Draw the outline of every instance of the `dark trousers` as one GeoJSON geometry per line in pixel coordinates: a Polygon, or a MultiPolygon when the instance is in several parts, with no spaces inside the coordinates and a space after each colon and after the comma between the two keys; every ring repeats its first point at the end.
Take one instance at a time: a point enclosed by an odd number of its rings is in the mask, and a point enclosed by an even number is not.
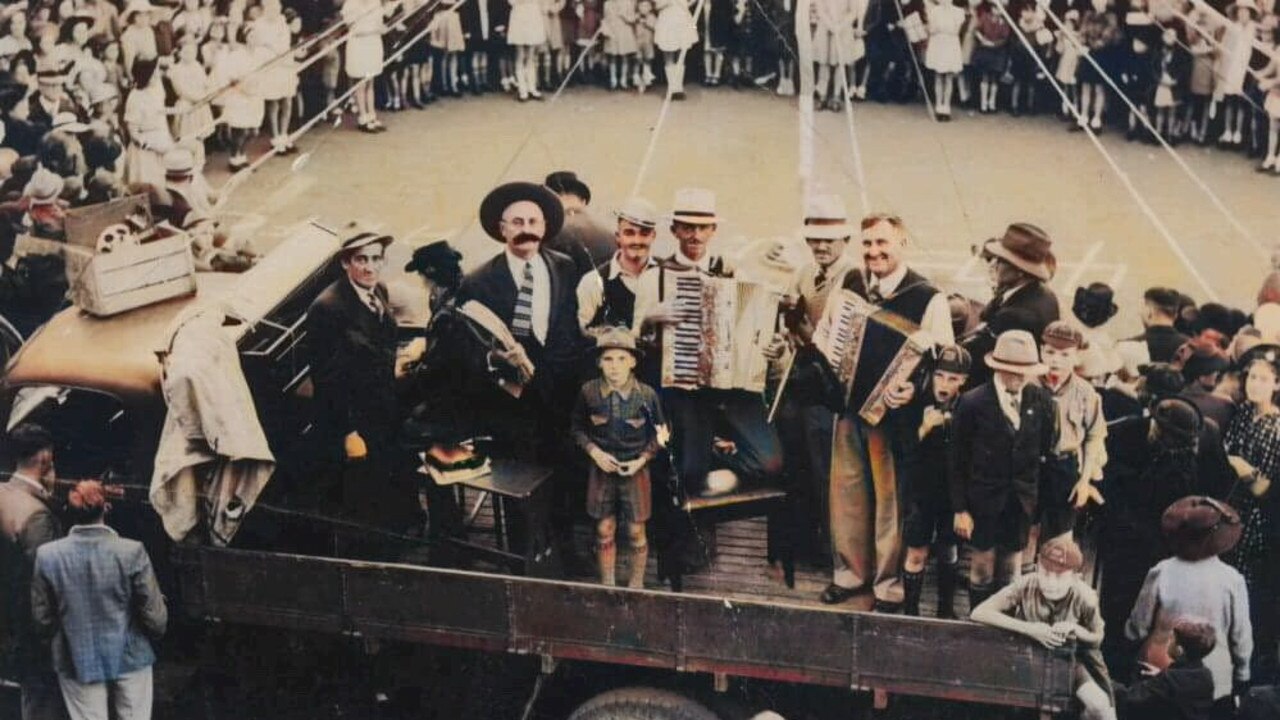
{"type": "Polygon", "coordinates": [[[25,673],[21,681],[22,686],[21,697],[21,720],[65,720],[68,716],[57,675],[50,669],[42,671],[30,671],[25,673]]]}
{"type": "MultiPolygon", "coordinates": [[[[1041,468],[1038,520],[1041,526],[1040,537],[1042,543],[1066,533],[1074,529],[1077,514],[1069,498],[1071,492],[1079,478],[1079,464],[1077,456],[1073,453],[1048,458],[1041,468]]],[[[1034,561],[1034,558],[1024,558],[1024,561],[1034,561]]]]}
{"type": "Polygon", "coordinates": [[[823,406],[806,406],[784,397],[774,422],[782,445],[788,471],[796,531],[797,551],[812,559],[829,562],[831,555],[829,528],[829,482],[832,438],[835,422],[835,415],[823,406]]]}
{"type": "Polygon", "coordinates": [[[664,388],[660,396],[672,430],[672,440],[678,473],[686,491],[694,494],[704,489],[706,476],[711,470],[722,467],[732,470],[742,479],[760,480],[780,474],[782,467],[782,450],[777,435],[767,421],[766,409],[760,396],[746,391],[701,389],[692,391],[664,388]],[[735,443],[736,451],[731,454],[717,457],[712,443],[717,435],[735,443]]]}

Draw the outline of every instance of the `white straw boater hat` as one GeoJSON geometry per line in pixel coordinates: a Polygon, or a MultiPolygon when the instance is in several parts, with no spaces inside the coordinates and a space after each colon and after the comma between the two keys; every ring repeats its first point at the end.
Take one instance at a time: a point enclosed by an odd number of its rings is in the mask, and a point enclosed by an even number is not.
{"type": "Polygon", "coordinates": [[[821,194],[810,198],[806,206],[801,235],[806,238],[838,240],[850,237],[853,233],[853,228],[849,223],[844,201],[838,194],[821,194]]]}
{"type": "Polygon", "coordinates": [[[659,215],[657,208],[647,199],[638,196],[634,196],[626,200],[615,212],[615,216],[620,220],[624,220],[640,227],[653,228],[657,226],[659,215]]]}
{"type": "Polygon", "coordinates": [[[718,223],[719,219],[716,212],[716,197],[713,191],[702,188],[681,188],[676,191],[673,202],[672,221],[694,225],[705,225],[718,223]]]}
{"type": "Polygon", "coordinates": [[[985,360],[987,365],[993,369],[1030,376],[1038,376],[1046,373],[1049,368],[1040,362],[1039,350],[1032,335],[1024,330],[1008,330],[998,336],[994,350],[986,355],[985,360]]]}

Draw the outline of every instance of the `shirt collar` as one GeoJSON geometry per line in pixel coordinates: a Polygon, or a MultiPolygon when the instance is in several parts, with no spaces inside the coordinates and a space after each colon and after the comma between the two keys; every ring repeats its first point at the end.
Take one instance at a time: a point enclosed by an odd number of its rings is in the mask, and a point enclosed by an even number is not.
{"type": "Polygon", "coordinates": [[[1007,302],[1018,292],[1032,283],[1029,282],[1024,282],[1004,291],[1001,297],[1002,302],[1007,302]]]}
{"type": "Polygon", "coordinates": [[[602,382],[602,388],[601,392],[602,398],[606,398],[611,394],[616,392],[624,400],[628,399],[631,394],[634,390],[636,386],[636,381],[633,375],[622,387],[616,388],[606,381],[602,382]]]}
{"type": "Polygon", "coordinates": [[[1010,389],[1000,381],[999,377],[993,376],[992,381],[995,388],[1002,394],[1013,397],[1021,397],[1022,391],[1020,390],[1016,392],[1010,389]]]}
{"type": "Polygon", "coordinates": [[[527,261],[518,257],[509,251],[504,249],[504,253],[509,268],[518,282],[522,275],[526,264],[531,262],[535,269],[542,265],[542,260],[540,251],[534,255],[527,261]]]}
{"type": "Polygon", "coordinates": [[[76,534],[92,534],[100,532],[114,536],[118,534],[110,527],[102,523],[92,523],[94,524],[75,525],[70,528],[69,533],[76,534]]]}
{"type": "Polygon", "coordinates": [[[878,288],[881,295],[887,298],[894,294],[904,279],[907,272],[907,267],[905,263],[899,263],[898,267],[888,275],[880,279],[872,274],[869,278],[869,286],[873,285],[878,288]]]}
{"type": "MultiPolygon", "coordinates": [[[[609,262],[608,273],[608,280],[616,279],[621,274],[625,272],[619,261],[619,254],[616,252],[609,262]]],[[[647,260],[645,265],[640,272],[633,277],[637,277],[645,271],[657,265],[658,263],[657,259],[651,254],[647,260]]]]}
{"type": "Polygon", "coordinates": [[[18,472],[11,473],[11,480],[19,481],[25,484],[36,492],[39,498],[46,499],[49,497],[48,491],[37,481],[18,472]]]}
{"type": "Polygon", "coordinates": [[[709,253],[704,255],[701,260],[695,261],[687,257],[681,250],[677,249],[674,256],[675,261],[680,264],[685,266],[697,268],[705,272],[709,272],[711,256],[709,253]]]}
{"type": "Polygon", "coordinates": [[[348,278],[349,283],[356,293],[362,300],[367,300],[369,296],[373,296],[377,298],[373,288],[366,288],[353,281],[348,278]]]}

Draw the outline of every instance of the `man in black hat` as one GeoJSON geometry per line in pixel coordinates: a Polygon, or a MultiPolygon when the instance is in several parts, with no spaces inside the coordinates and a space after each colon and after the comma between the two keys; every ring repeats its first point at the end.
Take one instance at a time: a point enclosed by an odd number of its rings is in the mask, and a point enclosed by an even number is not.
{"type": "Polygon", "coordinates": [[[590,212],[589,208],[592,198],[591,189],[573,171],[562,170],[550,173],[544,180],[544,185],[560,199],[564,212],[564,224],[560,231],[547,239],[546,247],[560,252],[570,257],[577,268],[579,277],[588,273],[610,259],[615,252],[614,234],[590,212]]]}
{"type": "Polygon", "coordinates": [[[314,429],[319,459],[328,476],[321,479],[330,483],[342,476],[344,510],[365,521],[404,531],[417,515],[416,493],[408,481],[396,441],[398,423],[395,374],[397,326],[390,311],[387,287],[380,281],[386,248],[393,238],[376,232],[359,232],[343,242],[338,256],[344,275],[318,295],[307,311],[306,327],[314,394],[315,422],[314,429]]]}
{"type": "Polygon", "coordinates": [[[30,121],[30,102],[28,96],[28,88],[23,84],[11,81],[7,73],[0,81],[0,118],[3,122],[0,144],[13,149],[20,156],[34,156],[37,152],[42,138],[48,127],[43,128],[30,121]]]}
{"type": "Polygon", "coordinates": [[[558,471],[552,481],[553,527],[561,556],[572,562],[576,556],[573,549],[572,525],[581,506],[572,497],[575,455],[568,433],[569,415],[578,385],[585,348],[577,317],[577,272],[571,258],[544,246],[547,239],[556,236],[564,222],[563,206],[553,193],[541,185],[515,181],[495,188],[482,201],[479,212],[482,226],[491,238],[504,245],[504,250],[465,277],[457,297],[460,304],[473,300],[486,307],[507,326],[534,369],[532,379],[518,399],[502,392],[490,392],[484,408],[478,408],[496,442],[498,452],[551,466],[558,471]]]}
{"type": "Polygon", "coordinates": [[[1224,351],[1215,344],[1194,340],[1183,345],[1175,354],[1173,366],[1180,367],[1185,384],[1182,396],[1191,401],[1205,417],[1216,423],[1219,429],[1225,429],[1235,413],[1235,406],[1230,397],[1215,393],[1222,373],[1229,368],[1230,362],[1224,351]]]}
{"type": "MultiPolygon", "coordinates": [[[[1009,225],[1001,237],[988,240],[980,249],[980,256],[986,263],[993,296],[980,315],[983,326],[963,343],[973,357],[983,357],[994,348],[996,335],[1007,330],[1025,330],[1038,340],[1048,324],[1060,318],[1059,300],[1048,284],[1056,273],[1057,261],[1051,249],[1052,242],[1045,231],[1030,223],[1020,222],[1009,225]]],[[[970,387],[986,382],[991,374],[979,363],[970,378],[970,387]]]]}

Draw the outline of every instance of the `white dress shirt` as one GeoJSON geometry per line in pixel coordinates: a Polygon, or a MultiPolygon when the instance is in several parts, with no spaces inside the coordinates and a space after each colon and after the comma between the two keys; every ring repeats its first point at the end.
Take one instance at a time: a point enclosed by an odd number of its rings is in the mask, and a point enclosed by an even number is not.
{"type": "MultiPolygon", "coordinates": [[[[642,273],[636,284],[636,298],[632,330],[635,334],[639,335],[644,318],[660,303],[658,290],[660,267],[655,263],[642,273]]],[[[691,259],[678,250],[674,255],[675,262],[687,267],[695,267],[705,273],[709,273],[712,257],[711,253],[705,254],[698,262],[691,259]]],[[[726,265],[726,270],[730,268],[726,265]]]]}
{"type": "MultiPolygon", "coordinates": [[[[528,263],[532,265],[533,288],[531,309],[533,334],[539,343],[545,343],[548,331],[550,307],[550,282],[549,270],[540,254],[535,254],[528,263]]],[[[517,257],[508,251],[503,251],[517,289],[517,296],[522,285],[526,261],[517,257]]]]}
{"type": "MultiPolygon", "coordinates": [[[[930,299],[920,323],[920,330],[915,339],[925,346],[933,345],[942,346],[954,344],[955,339],[951,321],[950,307],[946,295],[940,291],[930,299]]],[[[907,266],[900,263],[896,270],[885,277],[865,276],[868,295],[873,287],[877,288],[884,298],[891,297],[898,289],[907,273],[907,266]]],[[[830,324],[835,307],[828,303],[819,326],[830,324]]]]}
{"type": "MultiPolygon", "coordinates": [[[[583,331],[587,328],[604,302],[604,281],[598,271],[593,270],[583,276],[577,287],[578,311],[578,321],[583,331]]],[[[608,279],[612,280],[620,276],[624,286],[635,295],[640,277],[643,273],[657,264],[657,260],[651,256],[639,275],[626,272],[619,262],[617,253],[609,261],[607,272],[608,279]]]]}

